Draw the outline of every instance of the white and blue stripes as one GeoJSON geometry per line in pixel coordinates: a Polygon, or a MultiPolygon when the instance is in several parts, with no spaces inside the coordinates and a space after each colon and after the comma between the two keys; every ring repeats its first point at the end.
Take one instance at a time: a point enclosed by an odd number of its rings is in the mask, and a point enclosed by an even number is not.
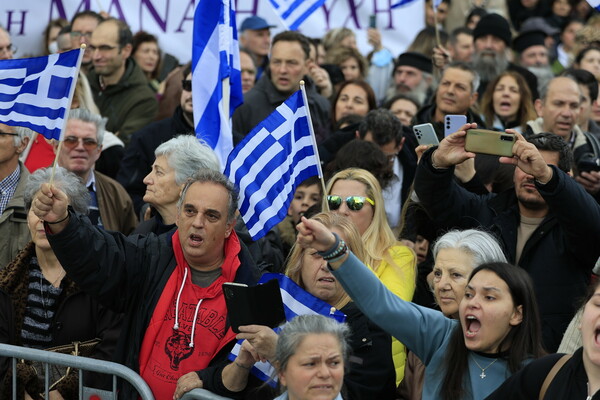
{"type": "Polygon", "coordinates": [[[600,0],[587,0],[587,1],[591,6],[593,8],[599,11],[600,11],[600,0]]]}
{"type": "Polygon", "coordinates": [[[327,1],[325,0],[270,0],[270,2],[286,27],[290,30],[297,30],[302,23],[314,12],[327,1]]]}
{"type": "Polygon", "coordinates": [[[253,240],[257,240],[263,236],[273,227],[285,218],[296,187],[303,181],[312,176],[321,176],[309,125],[308,107],[304,102],[301,91],[297,91],[283,103],[271,114],[251,131],[237,147],[230,153],[224,173],[240,189],[239,210],[253,240]]]}
{"type": "Polygon", "coordinates": [[[194,120],[196,136],[205,141],[214,149],[222,166],[233,147],[232,129],[230,120],[234,111],[243,101],[237,32],[235,24],[235,14],[229,0],[200,0],[196,8],[194,16],[193,44],[192,53],[192,85],[194,120]],[[226,108],[228,112],[222,112],[226,108]]]}
{"type": "MultiPolygon", "coordinates": [[[[346,321],[346,315],[333,307],[326,302],[318,298],[307,292],[285,275],[274,273],[265,273],[259,281],[259,284],[265,283],[273,279],[278,280],[287,322],[299,315],[323,315],[334,319],[341,323],[346,321]]],[[[275,378],[273,366],[268,362],[256,362],[250,372],[263,381],[275,386],[275,381],[269,378],[275,378]]],[[[242,341],[240,340],[234,347],[228,357],[230,361],[234,361],[240,349],[242,341]]],[[[274,328],[275,332],[279,333],[281,327],[274,328]]]]}
{"type": "Polygon", "coordinates": [[[20,126],[28,128],[43,135],[49,139],[60,139],[60,133],[64,125],[66,115],[70,107],[71,99],[79,68],[78,61],[81,50],[78,49],[63,53],[40,57],[4,60],[0,60],[0,122],[12,126],[20,126]]]}

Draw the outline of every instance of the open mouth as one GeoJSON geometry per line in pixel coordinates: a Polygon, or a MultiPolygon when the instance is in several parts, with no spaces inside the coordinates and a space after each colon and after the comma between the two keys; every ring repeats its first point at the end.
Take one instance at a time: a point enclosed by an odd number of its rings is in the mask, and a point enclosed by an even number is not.
{"type": "Polygon", "coordinates": [[[598,329],[597,327],[594,333],[594,339],[596,346],[600,346],[600,326],[598,329]]]}
{"type": "Polygon", "coordinates": [[[466,336],[471,338],[473,337],[479,332],[481,325],[480,321],[475,317],[471,315],[467,315],[469,316],[466,316],[466,336]]]}
{"type": "Polygon", "coordinates": [[[318,279],[319,282],[334,283],[335,281],[335,279],[331,277],[323,277],[318,279]]]}
{"type": "Polygon", "coordinates": [[[203,238],[200,235],[190,234],[189,238],[191,243],[194,245],[199,245],[203,242],[203,238]]]}

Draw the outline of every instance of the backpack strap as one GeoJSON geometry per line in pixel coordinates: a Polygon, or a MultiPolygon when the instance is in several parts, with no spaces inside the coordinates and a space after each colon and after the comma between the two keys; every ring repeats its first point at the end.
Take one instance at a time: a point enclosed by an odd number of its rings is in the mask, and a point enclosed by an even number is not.
{"type": "Polygon", "coordinates": [[[543,400],[548,388],[559,371],[564,365],[572,356],[572,354],[565,354],[559,359],[550,371],[544,381],[540,390],[539,396],[539,400],[543,400]]]}
{"type": "Polygon", "coordinates": [[[586,137],[587,141],[590,145],[591,146],[594,153],[594,157],[599,158],[600,158],[600,141],[592,134],[588,132],[583,132],[584,136],[586,137]]]}

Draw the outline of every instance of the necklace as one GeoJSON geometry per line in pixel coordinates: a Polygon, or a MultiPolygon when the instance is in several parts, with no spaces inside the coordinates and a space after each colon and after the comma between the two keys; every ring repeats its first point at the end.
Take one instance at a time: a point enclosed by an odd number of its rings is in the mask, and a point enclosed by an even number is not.
{"type": "Polygon", "coordinates": [[[475,363],[481,370],[482,371],[480,375],[479,375],[481,379],[484,379],[487,375],[485,374],[485,370],[489,368],[491,366],[497,361],[498,361],[498,358],[494,359],[494,361],[493,361],[484,368],[485,367],[481,367],[481,366],[477,361],[473,355],[473,360],[475,363]]]}

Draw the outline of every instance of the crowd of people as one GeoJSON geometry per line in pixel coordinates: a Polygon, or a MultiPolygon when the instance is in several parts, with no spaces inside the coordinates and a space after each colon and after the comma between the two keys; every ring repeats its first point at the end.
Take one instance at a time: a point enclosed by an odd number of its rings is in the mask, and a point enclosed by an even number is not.
{"type": "MultiPolygon", "coordinates": [[[[244,102],[232,115],[233,142],[237,144],[304,82],[324,180],[309,178],[295,188],[286,218],[259,240],[253,240],[237,212],[238,191],[223,173],[213,149],[195,136],[191,68],[160,48],[160,34],[132,32],[125,22],[90,11],[79,12],[70,20],[51,20],[44,33],[44,55],[86,46],[61,144],[49,141],[29,129],[0,124],[0,343],[48,350],[83,343],[81,355],[121,363],[141,375],[157,399],[178,399],[197,387],[234,399],[443,399],[600,398],[600,289],[596,275],[600,273],[600,15],[584,0],[499,0],[459,2],[425,0],[425,27],[403,54],[392,54],[376,27],[365,32],[372,51],[363,55],[357,47],[355,31],[338,27],[317,39],[293,30],[270,34],[276,26],[258,15],[245,18],[239,26],[240,65],[244,102]],[[310,301],[329,313],[291,318],[280,328],[254,324],[232,331],[222,286],[226,282],[254,286],[265,273],[286,275],[310,301]],[[513,135],[512,158],[465,151],[467,130],[485,128],[513,135]],[[430,122],[440,144],[420,145],[411,127],[430,122]],[[467,122],[454,132],[446,132],[446,115],[463,115],[467,122]]],[[[58,370],[51,375],[50,399],[77,399],[79,383],[108,390],[112,383],[97,374],[58,370]]],[[[44,370],[34,363],[20,359],[16,367],[17,398],[38,400],[44,390],[44,370]]],[[[8,359],[0,357],[0,399],[12,395],[13,370],[8,359]]],[[[19,56],[8,31],[0,26],[0,60],[19,56]]],[[[119,398],[137,399],[135,389],[119,380],[119,398]]]]}

